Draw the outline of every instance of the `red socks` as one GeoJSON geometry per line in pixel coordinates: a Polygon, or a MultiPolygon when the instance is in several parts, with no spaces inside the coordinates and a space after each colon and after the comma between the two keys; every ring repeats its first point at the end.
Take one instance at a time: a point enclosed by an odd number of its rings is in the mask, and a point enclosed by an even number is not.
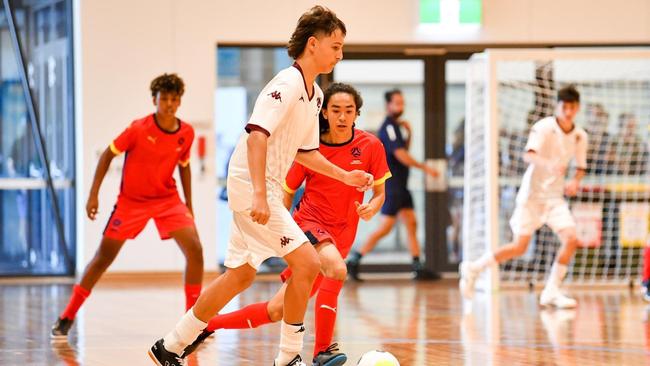
{"type": "Polygon", "coordinates": [[[185,284],[186,309],[186,311],[193,307],[200,295],[202,286],[201,284],[185,284]]]}
{"type": "Polygon", "coordinates": [[[643,252],[643,280],[646,281],[650,281],[650,247],[645,247],[644,251],[643,252]]]}
{"type": "Polygon", "coordinates": [[[68,304],[66,308],[60,316],[60,318],[66,318],[72,320],[74,319],[79,309],[90,294],[90,291],[83,288],[78,284],[73,287],[73,292],[71,296],[68,304]]]}
{"type": "Polygon", "coordinates": [[[258,303],[247,306],[239,310],[229,313],[221,315],[217,315],[209,320],[206,330],[210,331],[214,331],[218,329],[239,329],[256,328],[265,324],[271,323],[267,309],[268,302],[258,303]]]}
{"type": "Polygon", "coordinates": [[[316,335],[315,340],[314,357],[320,352],[325,350],[330,346],[333,336],[334,328],[336,319],[338,296],[344,283],[342,281],[324,277],[320,286],[315,304],[315,331],[316,335]]]}

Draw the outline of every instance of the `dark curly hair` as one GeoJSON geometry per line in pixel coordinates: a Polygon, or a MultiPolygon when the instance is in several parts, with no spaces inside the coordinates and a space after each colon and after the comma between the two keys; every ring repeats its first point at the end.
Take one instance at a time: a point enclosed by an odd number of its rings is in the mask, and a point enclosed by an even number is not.
{"type": "Polygon", "coordinates": [[[175,73],[171,74],[166,73],[155,78],[150,84],[150,88],[153,98],[160,92],[175,92],[180,96],[184,95],[185,87],[183,80],[175,73]]]}
{"type": "Polygon", "coordinates": [[[336,14],[327,8],[318,5],[313,7],[301,16],[295,29],[288,43],[287,48],[288,54],[291,58],[296,59],[302,55],[306,47],[307,42],[310,37],[318,35],[330,35],[338,29],[345,35],[346,31],[345,25],[336,15],[336,14]]]}
{"type": "MultiPolygon", "coordinates": [[[[363,100],[359,92],[352,86],[348,84],[342,83],[333,83],[324,91],[323,109],[327,109],[332,96],[338,93],[344,93],[349,95],[353,97],[355,105],[356,112],[358,117],[360,114],[360,110],[363,104],[363,100]]],[[[321,134],[325,133],[329,131],[329,123],[327,119],[323,116],[323,113],[319,113],[319,130],[321,134]]]]}

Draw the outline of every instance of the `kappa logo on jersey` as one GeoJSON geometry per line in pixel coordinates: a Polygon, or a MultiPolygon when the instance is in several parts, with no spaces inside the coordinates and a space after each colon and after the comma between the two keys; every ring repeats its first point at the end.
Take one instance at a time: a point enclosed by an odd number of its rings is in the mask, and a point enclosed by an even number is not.
{"type": "Polygon", "coordinates": [[[151,142],[155,144],[157,139],[158,138],[149,135],[148,137],[147,135],[147,139],[151,142]]]}
{"type": "Polygon", "coordinates": [[[318,97],[317,100],[317,107],[320,111],[320,109],[322,105],[322,101],[320,97],[318,97]]]}
{"type": "Polygon", "coordinates": [[[281,93],[277,91],[272,91],[274,92],[267,94],[272,98],[281,102],[282,102],[281,95],[281,93]]]}
{"type": "Polygon", "coordinates": [[[280,240],[281,247],[285,247],[287,245],[292,241],[294,240],[294,239],[283,236],[280,240]]]}
{"type": "Polygon", "coordinates": [[[304,96],[302,96],[299,98],[299,102],[300,101],[304,102],[305,101],[304,96]]]}

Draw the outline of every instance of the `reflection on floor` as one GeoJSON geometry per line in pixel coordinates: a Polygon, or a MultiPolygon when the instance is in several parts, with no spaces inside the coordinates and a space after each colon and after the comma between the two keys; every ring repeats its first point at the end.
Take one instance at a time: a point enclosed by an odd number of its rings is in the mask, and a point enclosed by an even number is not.
{"type": "MultiPolygon", "coordinates": [[[[363,352],[374,349],[391,351],[404,365],[591,365],[595,364],[634,365],[650,364],[650,310],[637,294],[626,290],[571,290],[579,302],[579,308],[571,311],[539,309],[536,294],[525,290],[508,290],[495,295],[476,295],[472,314],[463,314],[455,281],[449,280],[419,284],[408,280],[374,280],[358,284],[348,283],[344,289],[339,306],[337,333],[335,337],[349,357],[348,365],[354,365],[363,352]]],[[[169,330],[180,316],[184,300],[180,284],[163,282],[133,283],[120,281],[100,283],[79,315],[68,344],[51,345],[48,335],[49,327],[66,302],[70,291],[70,285],[53,284],[1,285],[0,290],[0,365],[150,365],[146,351],[155,339],[169,330]]],[[[189,360],[188,365],[270,365],[277,349],[279,326],[275,324],[254,330],[222,331],[212,338],[189,360]]],[[[260,281],[226,308],[232,311],[242,305],[268,299],[279,285],[274,281],[260,281]]],[[[313,313],[311,309],[305,322],[309,328],[303,356],[310,356],[313,339],[313,313]]]]}

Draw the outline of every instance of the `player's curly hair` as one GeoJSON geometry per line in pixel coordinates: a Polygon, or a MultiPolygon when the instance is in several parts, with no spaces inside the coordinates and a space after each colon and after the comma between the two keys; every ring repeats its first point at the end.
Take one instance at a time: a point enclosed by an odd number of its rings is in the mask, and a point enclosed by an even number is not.
{"type": "MultiPolygon", "coordinates": [[[[353,97],[355,105],[356,112],[358,117],[360,114],[360,110],[363,104],[363,100],[360,93],[352,86],[348,84],[342,83],[333,83],[324,91],[323,109],[327,109],[332,96],[338,93],[344,93],[349,95],[353,97]]],[[[324,117],[323,113],[319,113],[319,130],[321,134],[325,133],[329,131],[329,124],[328,120],[324,117]]]]}
{"type": "Polygon", "coordinates": [[[166,73],[155,78],[150,84],[150,88],[153,98],[160,92],[175,92],[180,96],[184,95],[185,87],[183,80],[175,73],[171,74],[166,73]]]}
{"type": "Polygon", "coordinates": [[[310,37],[318,35],[330,35],[338,29],[345,35],[346,33],[346,26],[336,15],[336,14],[327,8],[318,5],[313,7],[299,18],[298,23],[288,43],[287,48],[288,54],[291,58],[296,59],[302,55],[306,47],[307,42],[310,37]]]}

